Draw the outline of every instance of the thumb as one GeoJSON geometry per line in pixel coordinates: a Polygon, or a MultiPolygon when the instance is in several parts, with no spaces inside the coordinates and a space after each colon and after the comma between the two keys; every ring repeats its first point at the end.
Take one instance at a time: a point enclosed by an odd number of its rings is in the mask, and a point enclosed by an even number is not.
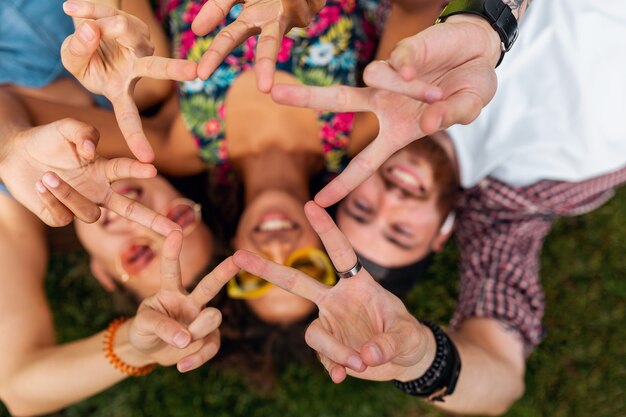
{"type": "Polygon", "coordinates": [[[93,160],[96,155],[96,147],[99,141],[100,136],[99,132],[95,127],[73,119],[66,118],[55,122],[57,131],[62,134],[65,139],[75,145],[79,155],[87,160],[93,160]]]}
{"type": "Polygon", "coordinates": [[[363,362],[368,366],[379,366],[391,362],[399,355],[401,342],[400,335],[396,333],[382,333],[372,338],[363,345],[360,352],[363,362]]]}
{"type": "Polygon", "coordinates": [[[99,45],[100,35],[100,30],[94,21],[84,20],[76,29],[74,34],[67,37],[61,47],[61,56],[63,64],[66,69],[80,80],[80,76],[85,70],[99,45]]]}

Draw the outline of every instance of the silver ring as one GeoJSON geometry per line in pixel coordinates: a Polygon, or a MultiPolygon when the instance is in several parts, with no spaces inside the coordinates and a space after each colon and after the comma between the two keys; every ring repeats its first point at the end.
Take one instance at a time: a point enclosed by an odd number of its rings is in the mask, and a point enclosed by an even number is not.
{"type": "Polygon", "coordinates": [[[353,267],[346,271],[338,271],[334,270],[339,278],[350,278],[355,276],[359,273],[362,268],[362,266],[359,260],[357,259],[356,263],[353,267]]]}

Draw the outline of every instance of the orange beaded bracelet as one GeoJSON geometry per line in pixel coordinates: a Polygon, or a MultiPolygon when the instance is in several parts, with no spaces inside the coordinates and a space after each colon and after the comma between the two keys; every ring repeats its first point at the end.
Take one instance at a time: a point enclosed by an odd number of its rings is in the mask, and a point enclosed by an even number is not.
{"type": "Polygon", "coordinates": [[[128,320],[126,317],[120,317],[111,322],[104,334],[103,347],[103,351],[105,352],[105,356],[114,367],[129,376],[144,376],[152,372],[156,368],[156,364],[151,364],[141,367],[130,365],[122,361],[113,351],[114,340],[115,334],[121,324],[128,320]]]}

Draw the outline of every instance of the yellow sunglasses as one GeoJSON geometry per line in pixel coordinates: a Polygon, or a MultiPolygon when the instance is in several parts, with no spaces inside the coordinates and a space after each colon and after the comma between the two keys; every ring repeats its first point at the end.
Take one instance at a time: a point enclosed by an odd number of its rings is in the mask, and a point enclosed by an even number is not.
{"type": "MultiPolygon", "coordinates": [[[[303,248],[292,252],[286,260],[285,265],[296,269],[327,285],[334,285],[336,282],[336,275],[332,264],[326,253],[316,248],[303,248]]],[[[237,275],[230,280],[227,285],[227,293],[229,297],[236,299],[251,299],[260,297],[266,294],[273,285],[262,278],[245,271],[240,271],[237,275]]]]}

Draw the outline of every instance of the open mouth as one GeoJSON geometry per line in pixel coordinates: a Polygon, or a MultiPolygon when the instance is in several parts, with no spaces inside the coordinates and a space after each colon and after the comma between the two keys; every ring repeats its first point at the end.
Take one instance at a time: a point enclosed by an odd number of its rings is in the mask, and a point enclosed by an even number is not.
{"type": "Polygon", "coordinates": [[[290,231],[299,229],[299,225],[295,222],[290,219],[285,213],[278,211],[273,210],[264,214],[257,225],[254,230],[256,232],[277,232],[290,231]]]}
{"type": "Polygon", "coordinates": [[[399,164],[397,165],[393,165],[384,170],[384,174],[385,178],[399,188],[406,192],[415,196],[421,196],[425,194],[425,189],[421,178],[414,168],[399,164]]]}
{"type": "Polygon", "coordinates": [[[142,243],[133,243],[121,253],[121,264],[122,268],[128,275],[133,276],[137,275],[150,265],[150,264],[156,257],[156,253],[150,245],[142,243]]]}

